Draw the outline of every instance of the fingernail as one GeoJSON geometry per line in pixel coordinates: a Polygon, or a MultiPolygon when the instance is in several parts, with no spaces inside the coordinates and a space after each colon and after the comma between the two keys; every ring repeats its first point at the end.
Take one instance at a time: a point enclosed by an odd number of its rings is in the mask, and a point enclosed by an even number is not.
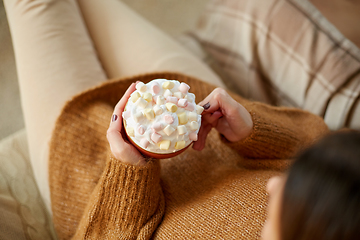
{"type": "Polygon", "coordinates": [[[116,121],[118,118],[119,117],[115,114],[113,114],[112,118],[112,122],[116,121]]]}
{"type": "Polygon", "coordinates": [[[204,105],[203,106],[204,109],[206,110],[210,108],[210,103],[209,102],[204,105]]]}

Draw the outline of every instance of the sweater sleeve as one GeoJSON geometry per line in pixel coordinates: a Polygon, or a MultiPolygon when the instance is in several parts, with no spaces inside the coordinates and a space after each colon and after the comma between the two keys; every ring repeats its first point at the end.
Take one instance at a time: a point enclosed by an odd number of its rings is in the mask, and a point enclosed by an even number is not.
{"type": "Polygon", "coordinates": [[[233,97],[245,107],[249,112],[253,121],[253,131],[248,137],[238,142],[229,142],[222,135],[222,140],[244,157],[248,159],[286,159],[293,158],[297,152],[313,143],[328,132],[328,128],[322,118],[306,111],[298,109],[285,107],[276,107],[261,103],[249,101],[235,95],[233,97]]]}
{"type": "Polygon", "coordinates": [[[73,240],[75,239],[149,239],[161,221],[165,207],[164,197],[160,185],[160,165],[158,160],[150,160],[144,167],[135,166],[122,163],[111,155],[108,160],[104,171],[90,198],[73,240]]]}

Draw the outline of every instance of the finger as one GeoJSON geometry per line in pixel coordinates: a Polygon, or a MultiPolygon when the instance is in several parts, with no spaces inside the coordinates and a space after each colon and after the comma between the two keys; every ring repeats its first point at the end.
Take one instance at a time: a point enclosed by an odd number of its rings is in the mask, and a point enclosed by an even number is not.
{"type": "Polygon", "coordinates": [[[135,85],[136,84],[132,83],[124,94],[120,100],[116,105],[114,109],[114,114],[119,116],[123,111],[129,98],[132,93],[136,90],[135,85]]]}
{"type": "Polygon", "coordinates": [[[123,134],[124,130],[122,126],[123,125],[122,121],[122,117],[121,114],[113,114],[110,125],[107,131],[107,138],[110,145],[111,151],[115,156],[117,152],[120,156],[120,154],[123,150],[125,146],[123,145],[127,142],[124,141],[123,134]]]}
{"type": "Polygon", "coordinates": [[[121,99],[117,104],[114,109],[113,116],[112,114],[110,125],[107,131],[107,138],[110,145],[110,147],[113,153],[119,153],[123,151],[125,146],[123,145],[125,144],[124,139],[122,133],[122,113],[125,107],[127,101],[133,91],[135,91],[135,85],[134,83],[130,85],[130,86],[125,93],[121,99]]]}
{"type": "Polygon", "coordinates": [[[217,123],[217,120],[223,116],[223,114],[219,111],[215,111],[214,113],[208,113],[203,115],[202,117],[205,121],[209,123],[214,127],[216,127],[217,123]]]}
{"type": "Polygon", "coordinates": [[[201,126],[199,130],[198,136],[198,140],[193,144],[193,149],[196,150],[200,151],[205,147],[206,139],[208,134],[211,130],[212,128],[211,124],[207,123],[204,121],[203,121],[201,126]]]}
{"type": "Polygon", "coordinates": [[[233,112],[237,107],[239,105],[224,89],[220,88],[217,88],[211,92],[204,100],[199,103],[199,105],[203,106],[204,108],[203,114],[209,113],[213,113],[216,111],[220,111],[224,116],[228,112],[233,112]]]}
{"type": "Polygon", "coordinates": [[[227,92],[223,89],[221,88],[217,88],[213,90],[205,99],[201,101],[198,105],[205,107],[204,111],[205,111],[209,112],[209,108],[206,107],[206,105],[215,107],[217,106],[213,103],[214,104],[210,104],[211,101],[213,101],[215,95],[219,94],[220,93],[224,94],[227,92]],[[225,93],[222,92],[224,91],[225,93]]]}
{"type": "Polygon", "coordinates": [[[250,120],[248,122],[247,119],[241,118],[237,120],[236,120],[238,124],[236,126],[232,125],[229,124],[229,119],[224,118],[220,118],[217,123],[216,128],[217,131],[222,134],[231,142],[236,142],[243,139],[247,137],[251,134],[253,126],[251,118],[251,116],[249,116],[250,120]]]}
{"type": "Polygon", "coordinates": [[[229,132],[233,131],[230,126],[227,120],[225,119],[219,119],[218,123],[216,127],[217,131],[222,134],[225,135],[229,132]]]}
{"type": "Polygon", "coordinates": [[[118,120],[118,119],[114,121],[113,121],[108,130],[107,131],[107,136],[106,134],[110,147],[111,151],[116,158],[120,158],[125,148],[125,144],[126,144],[122,137],[121,133],[120,133],[118,124],[122,122],[118,120]]]}
{"type": "MultiPolygon", "coordinates": [[[[193,147],[194,150],[199,150],[200,152],[199,148],[200,150],[201,143],[200,143],[202,140],[204,132],[205,124],[207,124],[207,123],[203,121],[205,120],[202,120],[200,128],[198,133],[198,137],[197,141],[194,142],[192,147],[193,147]]],[[[205,137],[206,139],[206,136],[205,137]]]]}
{"type": "Polygon", "coordinates": [[[199,149],[200,151],[204,149],[206,144],[206,140],[208,135],[212,128],[213,127],[209,124],[210,125],[206,125],[203,131],[201,141],[200,139],[200,144],[199,149]]]}
{"type": "Polygon", "coordinates": [[[121,128],[122,122],[119,118],[111,122],[109,129],[108,129],[107,133],[107,137],[110,147],[112,153],[115,157],[123,162],[133,164],[138,164],[142,165],[145,164],[144,160],[140,153],[135,149],[133,145],[126,140],[127,139],[124,128],[120,133],[119,129],[121,128]]]}
{"type": "Polygon", "coordinates": [[[121,142],[123,140],[121,135],[122,125],[122,113],[125,107],[127,101],[133,91],[135,91],[135,85],[136,84],[132,83],[125,93],[121,99],[117,104],[114,109],[113,116],[112,114],[110,125],[107,134],[110,145],[113,144],[121,142]]]}

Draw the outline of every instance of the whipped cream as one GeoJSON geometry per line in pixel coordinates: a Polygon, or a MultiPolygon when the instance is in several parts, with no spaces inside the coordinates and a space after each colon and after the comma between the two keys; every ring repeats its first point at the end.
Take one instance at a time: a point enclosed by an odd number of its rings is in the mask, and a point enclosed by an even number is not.
{"type": "Polygon", "coordinates": [[[155,79],[146,84],[139,82],[136,86],[136,91],[132,92],[122,115],[124,120],[126,133],[137,145],[146,150],[151,152],[163,154],[172,153],[180,150],[186,147],[193,141],[197,141],[199,129],[201,125],[201,114],[204,109],[195,103],[195,95],[189,92],[190,86],[185,83],[175,80],[159,79],[155,79]]]}

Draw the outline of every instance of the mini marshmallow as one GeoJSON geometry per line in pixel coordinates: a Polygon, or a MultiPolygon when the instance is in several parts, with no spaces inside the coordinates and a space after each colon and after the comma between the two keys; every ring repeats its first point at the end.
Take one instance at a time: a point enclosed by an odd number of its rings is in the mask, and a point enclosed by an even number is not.
{"type": "Polygon", "coordinates": [[[194,131],[198,129],[199,127],[199,126],[198,122],[194,121],[193,120],[190,124],[190,129],[194,131]]]}
{"type": "Polygon", "coordinates": [[[184,98],[186,99],[190,102],[194,102],[195,100],[192,94],[191,93],[187,93],[189,94],[186,94],[184,98]]]}
{"type": "Polygon", "coordinates": [[[154,108],[153,108],[156,115],[161,115],[163,113],[163,109],[157,105],[155,105],[154,108]]]}
{"type": "Polygon", "coordinates": [[[169,125],[168,125],[162,130],[169,136],[176,130],[174,128],[169,125]]]}
{"type": "Polygon", "coordinates": [[[177,128],[177,130],[180,136],[181,135],[182,135],[186,133],[187,131],[186,126],[184,125],[179,125],[177,128]]]}
{"type": "Polygon", "coordinates": [[[131,117],[131,111],[124,111],[122,115],[125,120],[131,117]]]}
{"type": "Polygon", "coordinates": [[[178,102],[178,106],[181,107],[186,107],[188,104],[188,100],[186,99],[179,99],[178,102]]]}
{"type": "Polygon", "coordinates": [[[194,132],[191,132],[189,135],[189,139],[193,141],[197,141],[198,139],[198,134],[194,132]]]}
{"type": "Polygon", "coordinates": [[[141,96],[139,92],[134,92],[131,96],[131,100],[134,104],[141,96]]]}
{"type": "Polygon", "coordinates": [[[166,103],[165,105],[168,111],[171,112],[176,112],[177,110],[177,106],[175,104],[171,103],[166,103]]]}
{"type": "Polygon", "coordinates": [[[146,100],[147,102],[151,102],[152,100],[152,94],[147,92],[143,94],[142,98],[146,100]]]}
{"type": "Polygon", "coordinates": [[[136,136],[135,135],[134,128],[132,127],[127,127],[126,130],[127,134],[132,137],[136,136]]]}
{"type": "Polygon", "coordinates": [[[172,89],[173,88],[175,84],[173,82],[169,81],[165,81],[162,85],[163,88],[166,89],[172,89]]]}
{"type": "Polygon", "coordinates": [[[158,122],[157,122],[155,123],[151,126],[151,127],[154,132],[158,132],[162,130],[164,127],[162,123],[158,122]]]}
{"type": "Polygon", "coordinates": [[[168,114],[164,115],[164,121],[169,124],[171,124],[175,121],[174,120],[173,116],[172,116],[168,114]]]}
{"type": "Polygon", "coordinates": [[[174,80],[160,79],[154,79],[156,80],[146,84],[141,83],[136,86],[136,91],[131,96],[128,102],[127,107],[122,114],[124,121],[124,127],[128,135],[141,147],[151,152],[158,153],[171,153],[185,148],[192,141],[198,140],[198,132],[200,127],[201,115],[203,108],[200,106],[196,106],[195,99],[195,95],[189,92],[190,87],[186,83],[182,83],[174,80]]]}
{"type": "Polygon", "coordinates": [[[175,92],[173,95],[179,99],[183,98],[184,94],[180,92],[175,92]]]}
{"type": "Polygon", "coordinates": [[[178,108],[176,112],[178,114],[186,111],[184,108],[178,108]]]}
{"type": "Polygon", "coordinates": [[[162,150],[168,150],[170,146],[170,142],[171,144],[170,140],[164,140],[159,143],[159,148],[162,150]]]}
{"type": "Polygon", "coordinates": [[[179,141],[175,143],[175,149],[183,149],[185,146],[185,141],[179,141]]]}
{"type": "Polygon", "coordinates": [[[179,87],[179,91],[180,91],[185,94],[187,93],[190,88],[190,86],[183,82],[182,82],[179,87]]]}
{"type": "Polygon", "coordinates": [[[170,96],[166,98],[167,101],[172,103],[177,104],[178,103],[178,99],[179,98],[170,96]]]}
{"type": "Polygon", "coordinates": [[[160,107],[163,111],[163,112],[167,111],[167,109],[165,105],[160,105],[160,107]]]}
{"type": "Polygon", "coordinates": [[[188,119],[190,122],[193,121],[197,121],[198,116],[197,113],[193,112],[189,112],[188,115],[188,119]]]}
{"type": "Polygon", "coordinates": [[[142,138],[140,141],[140,145],[144,148],[147,148],[149,144],[149,142],[146,138],[142,138]]]}
{"type": "Polygon", "coordinates": [[[185,125],[188,121],[188,117],[186,112],[183,112],[177,115],[178,116],[179,124],[181,125],[185,125]]]}
{"type": "Polygon", "coordinates": [[[154,82],[151,87],[151,89],[154,94],[158,94],[160,91],[160,85],[156,82],[154,82]]]}
{"type": "Polygon", "coordinates": [[[197,114],[201,115],[200,114],[204,111],[204,108],[202,106],[198,105],[196,105],[196,110],[197,114]]]}
{"type": "Polygon", "coordinates": [[[195,110],[195,107],[193,103],[188,103],[188,104],[185,108],[186,110],[191,111],[191,112],[195,110]]]}
{"type": "Polygon", "coordinates": [[[169,98],[168,97],[173,95],[173,93],[168,89],[166,90],[165,90],[164,94],[163,94],[165,98],[169,98]]]}
{"type": "Polygon", "coordinates": [[[162,105],[166,103],[165,98],[162,96],[157,96],[156,103],[158,105],[162,105]]]}
{"type": "Polygon", "coordinates": [[[157,143],[162,139],[162,135],[159,134],[155,132],[151,134],[151,140],[155,142],[156,143],[157,143]]]}
{"type": "Polygon", "coordinates": [[[136,123],[138,123],[140,120],[141,122],[141,120],[144,116],[140,110],[138,113],[137,111],[134,115],[133,113],[133,118],[136,123]]]}
{"type": "Polygon", "coordinates": [[[138,132],[141,136],[142,135],[145,133],[145,127],[142,125],[141,124],[138,128],[138,132]]]}
{"type": "Polygon", "coordinates": [[[149,120],[153,120],[155,118],[155,114],[153,110],[154,109],[149,108],[145,108],[143,112],[147,119],[149,120]]]}
{"type": "Polygon", "coordinates": [[[148,102],[146,100],[142,98],[138,98],[138,99],[135,104],[140,107],[143,108],[145,108],[147,106],[148,102]]]}
{"type": "Polygon", "coordinates": [[[138,82],[140,83],[136,84],[136,89],[141,92],[145,92],[147,90],[147,86],[142,82],[138,82]]]}

